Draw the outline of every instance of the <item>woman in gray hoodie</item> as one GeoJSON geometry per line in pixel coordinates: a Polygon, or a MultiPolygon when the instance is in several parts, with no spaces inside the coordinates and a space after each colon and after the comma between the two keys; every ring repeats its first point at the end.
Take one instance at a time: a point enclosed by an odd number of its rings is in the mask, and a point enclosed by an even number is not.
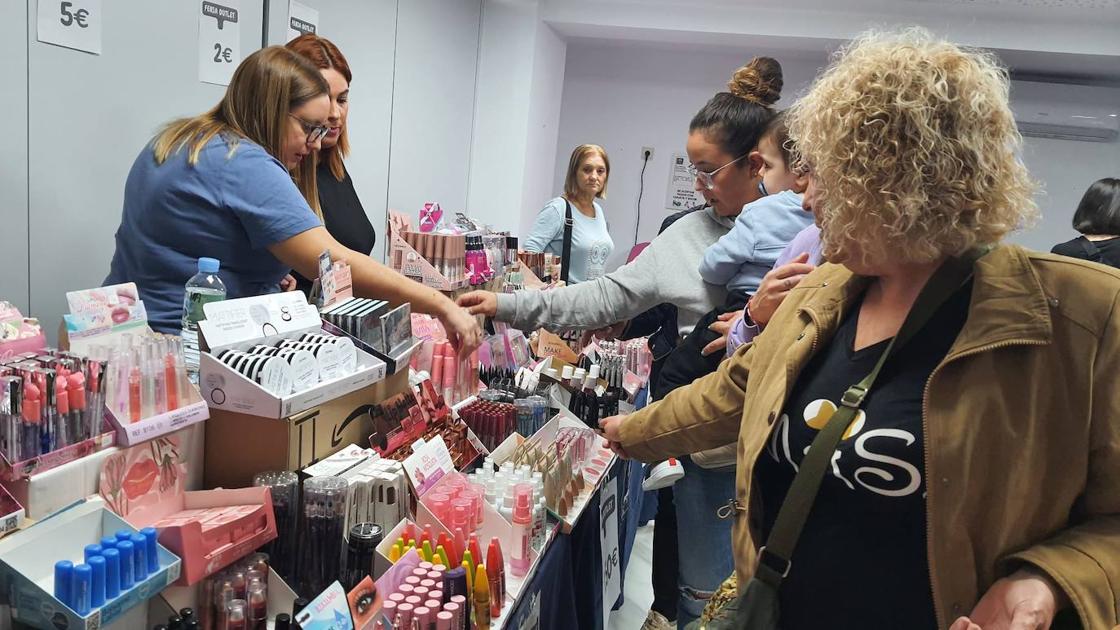
{"type": "MultiPolygon", "coordinates": [[[[697,188],[709,207],[682,217],[660,235],[634,260],[601,278],[548,291],[524,290],[509,295],[478,291],[460,296],[458,303],[474,314],[484,314],[526,331],[544,328],[551,330],[597,329],[630,319],[661,303],[677,305],[679,333],[685,337],[703,316],[724,302],[726,287],[705,283],[698,270],[706,249],[730,230],[743,207],[759,198],[761,158],[752,154],[775,112],[771,107],[780,97],[783,76],[777,60],[759,56],[734,73],[727,92],[717,93],[692,119],[686,147],[697,188]]],[[[701,468],[687,458],[682,459],[687,475],[673,488],[678,522],[678,548],[689,552],[679,555],[679,592],[677,623],[680,629],[699,616],[707,600],[732,570],[730,521],[719,519],[715,512],[734,497],[734,453],[726,462],[709,462],[710,468],[701,468]]]]}

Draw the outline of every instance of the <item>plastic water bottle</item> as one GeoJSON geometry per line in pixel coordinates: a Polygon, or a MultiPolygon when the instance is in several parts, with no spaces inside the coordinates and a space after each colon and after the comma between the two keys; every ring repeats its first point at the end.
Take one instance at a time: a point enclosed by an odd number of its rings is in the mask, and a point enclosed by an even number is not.
{"type": "Polygon", "coordinates": [[[186,283],[183,309],[181,338],[183,343],[183,352],[189,379],[197,386],[198,380],[200,354],[198,338],[198,322],[206,319],[203,308],[206,303],[224,300],[226,296],[226,286],[216,274],[220,268],[220,260],[205,257],[198,260],[198,272],[186,283]]]}

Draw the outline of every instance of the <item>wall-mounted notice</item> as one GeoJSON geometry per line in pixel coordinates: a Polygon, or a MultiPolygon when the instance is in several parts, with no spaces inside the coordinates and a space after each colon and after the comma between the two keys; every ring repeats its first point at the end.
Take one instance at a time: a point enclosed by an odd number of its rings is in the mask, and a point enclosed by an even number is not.
{"type": "Polygon", "coordinates": [[[319,11],[296,1],[292,0],[289,5],[289,9],[287,35],[287,42],[306,33],[317,34],[319,29],[319,11]]]}
{"type": "Polygon", "coordinates": [[[102,0],[38,0],[37,37],[39,41],[100,55],[102,50],[102,0]]]}
{"type": "Polygon", "coordinates": [[[688,169],[690,162],[686,154],[676,153],[672,155],[671,166],[665,205],[666,208],[675,211],[684,210],[703,203],[703,197],[694,190],[695,178],[689,174],[688,169]]]}
{"type": "Polygon", "coordinates": [[[220,85],[228,85],[234,71],[241,61],[240,41],[239,0],[220,0],[216,2],[208,0],[201,0],[199,7],[198,38],[199,56],[199,81],[220,85]]]}

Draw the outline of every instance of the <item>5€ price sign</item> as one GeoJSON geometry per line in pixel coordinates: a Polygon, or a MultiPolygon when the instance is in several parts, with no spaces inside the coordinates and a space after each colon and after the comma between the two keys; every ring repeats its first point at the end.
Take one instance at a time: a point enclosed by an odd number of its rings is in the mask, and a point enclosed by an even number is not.
{"type": "Polygon", "coordinates": [[[199,62],[199,81],[220,85],[228,85],[234,71],[241,61],[240,40],[240,21],[239,0],[200,0],[199,5],[198,46],[199,62]]]}
{"type": "Polygon", "coordinates": [[[102,0],[39,0],[37,18],[37,36],[39,41],[100,55],[102,46],[102,0]]]}

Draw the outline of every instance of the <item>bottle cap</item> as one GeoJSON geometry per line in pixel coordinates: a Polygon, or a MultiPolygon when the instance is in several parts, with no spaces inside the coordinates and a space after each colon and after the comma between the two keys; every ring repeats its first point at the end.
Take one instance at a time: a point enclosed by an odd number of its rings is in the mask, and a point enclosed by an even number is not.
{"type": "Polygon", "coordinates": [[[217,273],[220,269],[220,262],[218,259],[206,257],[198,258],[198,271],[202,273],[217,273]]]}

